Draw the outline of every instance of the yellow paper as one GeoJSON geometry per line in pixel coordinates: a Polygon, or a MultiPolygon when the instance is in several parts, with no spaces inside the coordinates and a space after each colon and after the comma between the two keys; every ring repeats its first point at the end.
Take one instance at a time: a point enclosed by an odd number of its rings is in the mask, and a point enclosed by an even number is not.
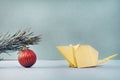
{"type": "Polygon", "coordinates": [[[73,47],[71,46],[58,46],[57,48],[61,53],[63,56],[68,62],[70,67],[76,66],[75,65],[75,60],[73,56],[73,47]]]}
{"type": "Polygon", "coordinates": [[[63,46],[57,46],[57,48],[67,61],[69,63],[69,67],[75,67],[80,68],[89,67],[96,66],[105,62],[111,59],[116,56],[118,55],[115,54],[106,58],[104,58],[104,59],[99,61],[98,58],[98,51],[89,45],[84,45],[76,44],[78,45],[73,46],[75,45],[63,46]]]}

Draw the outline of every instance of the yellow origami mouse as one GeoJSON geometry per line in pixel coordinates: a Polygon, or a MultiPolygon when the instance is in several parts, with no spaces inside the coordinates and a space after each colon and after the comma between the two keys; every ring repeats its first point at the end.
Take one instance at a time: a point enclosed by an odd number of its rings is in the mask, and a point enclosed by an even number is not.
{"type": "Polygon", "coordinates": [[[116,54],[114,54],[108,57],[101,60],[98,60],[98,51],[89,45],[82,45],[78,44],[74,46],[73,45],[65,46],[57,46],[57,48],[67,61],[69,63],[69,67],[75,67],[80,68],[91,67],[96,66],[105,62],[106,62],[111,59],[115,57],[116,56],[118,55],[116,54]]]}

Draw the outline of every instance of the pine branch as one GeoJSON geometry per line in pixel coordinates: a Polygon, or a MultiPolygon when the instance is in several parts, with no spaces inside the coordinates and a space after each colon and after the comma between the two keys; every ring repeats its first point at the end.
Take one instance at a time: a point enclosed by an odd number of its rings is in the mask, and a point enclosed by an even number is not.
{"type": "Polygon", "coordinates": [[[38,41],[39,43],[41,39],[41,35],[35,36],[32,34],[34,33],[29,31],[31,30],[18,30],[17,32],[12,35],[7,32],[6,34],[0,34],[0,54],[3,53],[8,53],[10,51],[16,51],[21,49],[21,47],[26,46],[38,44],[38,41]]]}

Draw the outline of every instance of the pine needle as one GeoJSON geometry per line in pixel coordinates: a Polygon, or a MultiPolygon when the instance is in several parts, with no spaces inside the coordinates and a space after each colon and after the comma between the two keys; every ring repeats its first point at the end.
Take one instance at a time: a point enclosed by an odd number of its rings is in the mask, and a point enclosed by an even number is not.
{"type": "Polygon", "coordinates": [[[21,49],[21,47],[26,46],[39,44],[37,43],[41,41],[41,35],[34,36],[33,32],[30,32],[30,29],[26,29],[24,30],[19,30],[15,33],[12,35],[7,32],[8,33],[4,34],[0,33],[0,54],[3,53],[8,53],[10,51],[16,51],[21,49]]]}

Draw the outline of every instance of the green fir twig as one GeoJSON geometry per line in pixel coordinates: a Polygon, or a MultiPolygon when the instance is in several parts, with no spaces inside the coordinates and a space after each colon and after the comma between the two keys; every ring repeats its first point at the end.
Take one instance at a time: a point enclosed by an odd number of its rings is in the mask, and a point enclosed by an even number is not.
{"type": "Polygon", "coordinates": [[[24,29],[26,30],[19,30],[15,33],[12,35],[9,33],[8,32],[5,34],[0,33],[0,54],[3,53],[9,53],[9,51],[16,51],[20,49],[22,48],[20,47],[26,46],[38,44],[39,41],[40,43],[41,39],[41,35],[34,36],[33,32],[29,32],[31,31],[28,29],[24,29]]]}

